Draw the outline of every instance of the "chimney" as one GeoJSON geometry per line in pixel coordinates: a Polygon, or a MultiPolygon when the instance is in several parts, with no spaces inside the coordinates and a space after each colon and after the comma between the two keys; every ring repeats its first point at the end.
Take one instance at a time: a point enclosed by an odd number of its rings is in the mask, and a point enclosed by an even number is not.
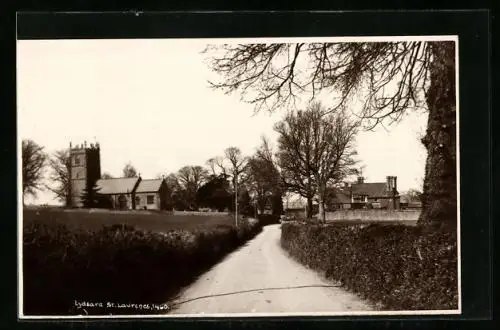
{"type": "Polygon", "coordinates": [[[70,140],[69,144],[69,148],[72,149],[72,143],[70,140]]]}
{"type": "Polygon", "coordinates": [[[357,181],[358,184],[360,184],[364,183],[364,177],[360,176],[358,176],[357,181]]]}
{"type": "Polygon", "coordinates": [[[87,142],[85,139],[84,143],[84,147],[86,150],[87,146],[87,142]]]}
{"type": "Polygon", "coordinates": [[[387,189],[388,193],[393,194],[397,189],[397,177],[395,176],[388,176],[386,177],[387,181],[387,189]]]}

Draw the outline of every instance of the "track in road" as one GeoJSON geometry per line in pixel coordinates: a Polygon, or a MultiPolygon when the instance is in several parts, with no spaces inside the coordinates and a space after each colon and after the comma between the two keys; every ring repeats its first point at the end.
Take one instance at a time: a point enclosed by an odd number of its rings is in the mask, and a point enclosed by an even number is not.
{"type": "Polygon", "coordinates": [[[265,226],[260,234],[240,249],[232,253],[220,263],[204,274],[195,282],[184,290],[179,297],[172,304],[171,314],[269,313],[292,313],[360,311],[368,311],[373,309],[369,304],[335,284],[323,278],[319,274],[290,258],[280,245],[280,239],[281,231],[279,225],[265,226]]]}

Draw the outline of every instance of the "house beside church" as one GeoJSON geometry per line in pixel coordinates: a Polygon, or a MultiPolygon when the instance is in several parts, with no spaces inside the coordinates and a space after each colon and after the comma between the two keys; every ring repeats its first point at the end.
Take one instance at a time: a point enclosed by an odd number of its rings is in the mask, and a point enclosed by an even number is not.
{"type": "Polygon", "coordinates": [[[109,202],[108,204],[112,209],[129,210],[141,209],[154,210],[166,210],[167,190],[165,179],[142,179],[141,177],[101,179],[100,152],[100,147],[98,143],[87,146],[86,143],[73,147],[70,142],[70,165],[71,181],[70,179],[71,204],[75,207],[83,207],[82,196],[87,187],[95,181],[99,196],[106,198],[109,202]]]}

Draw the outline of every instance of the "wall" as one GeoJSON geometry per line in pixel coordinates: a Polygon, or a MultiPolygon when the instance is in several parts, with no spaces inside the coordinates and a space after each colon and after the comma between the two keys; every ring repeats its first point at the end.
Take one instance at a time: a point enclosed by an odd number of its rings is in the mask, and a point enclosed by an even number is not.
{"type": "Polygon", "coordinates": [[[172,214],[175,215],[187,215],[206,216],[227,216],[231,213],[227,212],[212,212],[188,211],[172,211],[172,214]]]}
{"type": "Polygon", "coordinates": [[[83,180],[72,180],[71,183],[71,187],[72,205],[76,207],[81,207],[83,206],[82,202],[82,198],[81,198],[84,192],[86,185],[86,180],[82,179],[83,180]]]}
{"type": "Polygon", "coordinates": [[[287,217],[296,218],[304,218],[305,216],[305,210],[303,209],[287,209],[289,210],[285,210],[285,214],[287,217]]]}
{"type": "MultiPolygon", "coordinates": [[[[111,197],[111,199],[115,209],[119,209],[119,199],[120,195],[118,194],[114,195],[110,195],[111,197]]],[[[126,208],[124,208],[128,210],[132,209],[132,205],[131,194],[122,194],[125,196],[126,200],[126,208]]]]}
{"type": "Polygon", "coordinates": [[[417,221],[420,214],[420,210],[352,210],[341,210],[333,212],[326,212],[326,221],[365,221],[369,222],[376,221],[417,221]]]}
{"type": "Polygon", "coordinates": [[[76,207],[82,207],[82,196],[86,187],[86,164],[85,149],[81,148],[72,148],[71,151],[71,187],[72,205],[76,207]],[[75,162],[78,156],[79,163],[75,162]]]}
{"type": "Polygon", "coordinates": [[[160,201],[160,197],[159,193],[136,193],[136,206],[135,204],[136,209],[144,209],[144,207],[149,210],[159,210],[161,207],[160,201]],[[155,196],[154,197],[154,204],[147,204],[147,196],[151,195],[155,196]]]}

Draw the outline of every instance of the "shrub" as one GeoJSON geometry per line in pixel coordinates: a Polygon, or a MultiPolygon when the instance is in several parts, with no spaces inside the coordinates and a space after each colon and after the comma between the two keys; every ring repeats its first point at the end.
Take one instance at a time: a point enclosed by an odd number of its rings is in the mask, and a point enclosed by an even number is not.
{"type": "Polygon", "coordinates": [[[272,224],[276,224],[280,223],[280,216],[278,215],[264,214],[260,214],[256,216],[262,226],[264,226],[272,224]]]}
{"type": "Polygon", "coordinates": [[[441,231],[423,232],[421,228],[398,225],[328,225],[288,223],[282,225],[281,245],[296,259],[314,269],[324,272],[326,276],[341,283],[344,287],[373,302],[389,310],[441,310],[458,309],[457,263],[457,247],[456,234],[441,231]]]}
{"type": "MultiPolygon", "coordinates": [[[[87,229],[69,230],[64,224],[45,224],[34,221],[25,226],[23,242],[23,269],[24,313],[28,315],[64,315],[82,313],[74,308],[75,301],[83,302],[161,304],[178,293],[181,288],[192,281],[205,270],[258,233],[262,228],[257,224],[244,221],[238,229],[229,225],[202,226],[189,230],[179,229],[156,233],[137,229],[128,225],[117,225],[107,226],[97,230],[87,229]]],[[[104,307],[87,309],[89,314],[116,314],[120,313],[137,314],[142,310],[108,308],[104,307]]],[[[142,313],[153,313],[150,309],[142,313]]]]}

